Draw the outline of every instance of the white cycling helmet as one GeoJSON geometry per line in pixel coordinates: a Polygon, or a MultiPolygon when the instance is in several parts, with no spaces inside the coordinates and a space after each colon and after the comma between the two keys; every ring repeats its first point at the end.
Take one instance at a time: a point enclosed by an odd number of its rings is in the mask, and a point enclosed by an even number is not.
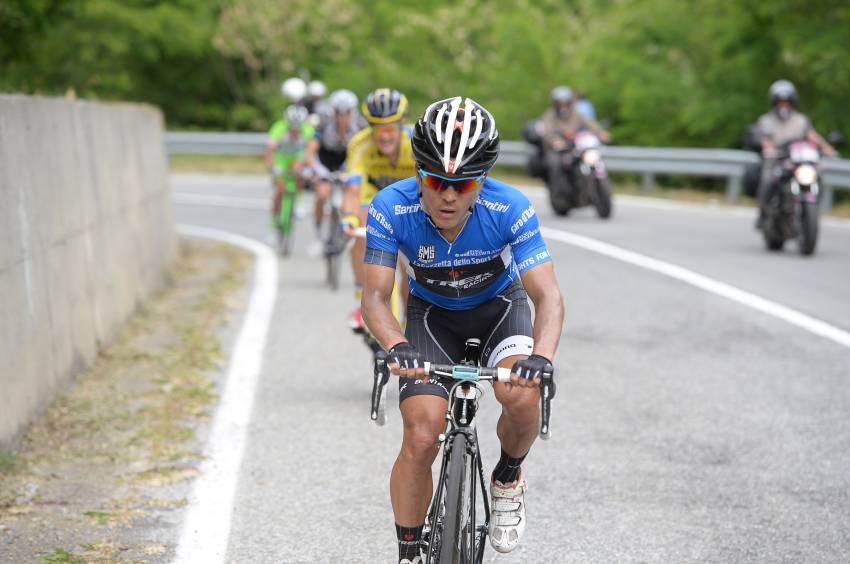
{"type": "Polygon", "coordinates": [[[333,92],[329,97],[328,102],[330,106],[335,112],[342,113],[349,113],[356,109],[358,104],[358,98],[352,91],[345,89],[341,89],[333,92]]]}
{"type": "Polygon", "coordinates": [[[301,78],[293,77],[284,81],[281,86],[281,93],[293,103],[297,103],[304,99],[307,93],[307,85],[301,78]]]}
{"type": "Polygon", "coordinates": [[[305,124],[309,118],[308,110],[304,106],[292,104],[284,112],[284,117],[290,128],[298,128],[305,124]]]}
{"type": "Polygon", "coordinates": [[[318,80],[314,80],[309,83],[307,90],[307,94],[311,97],[324,97],[327,93],[327,89],[324,83],[318,80]]]}

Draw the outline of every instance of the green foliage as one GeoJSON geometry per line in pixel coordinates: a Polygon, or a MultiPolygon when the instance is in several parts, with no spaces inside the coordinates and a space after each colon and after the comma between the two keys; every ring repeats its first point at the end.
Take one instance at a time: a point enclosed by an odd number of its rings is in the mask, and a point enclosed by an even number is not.
{"type": "Polygon", "coordinates": [[[549,89],[562,82],[585,91],[601,116],[612,118],[614,139],[622,144],[700,146],[737,146],[744,126],[766,110],[766,89],[776,78],[789,78],[799,86],[802,108],[821,130],[850,129],[844,106],[850,95],[850,4],[845,0],[574,0],[458,0],[454,2],[417,2],[410,0],[96,0],[6,0],[0,4],[0,89],[57,95],[71,91],[88,98],[141,100],[162,106],[171,128],[243,129],[264,130],[285,103],[278,90],[282,80],[293,75],[323,79],[331,89],[346,87],[362,96],[376,87],[393,86],[410,97],[412,117],[438,97],[461,94],[475,97],[495,114],[504,138],[517,138],[524,122],[546,109],[549,89]]]}

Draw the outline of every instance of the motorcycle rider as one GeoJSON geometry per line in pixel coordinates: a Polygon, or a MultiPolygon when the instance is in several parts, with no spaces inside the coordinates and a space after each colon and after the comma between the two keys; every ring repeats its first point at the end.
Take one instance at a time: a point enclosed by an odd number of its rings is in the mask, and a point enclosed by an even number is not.
{"type": "Polygon", "coordinates": [[[607,143],[610,138],[609,134],[594,120],[575,110],[575,96],[570,88],[562,85],[554,88],[550,93],[551,107],[546,110],[542,116],[543,132],[544,157],[547,169],[550,189],[562,189],[565,194],[569,195],[572,189],[566,171],[569,167],[571,162],[571,156],[568,152],[564,151],[578,132],[584,129],[589,130],[598,136],[603,143],[607,143]]]}
{"type": "Polygon", "coordinates": [[[782,79],[774,82],[769,88],[769,103],[772,109],[760,117],[757,123],[757,127],[761,142],[763,160],[758,191],[759,214],[756,225],[756,229],[763,229],[766,219],[766,209],[776,183],[774,172],[779,155],[778,151],[780,146],[793,141],[806,140],[817,146],[826,156],[833,157],[837,155],[835,149],[815,130],[807,116],[797,110],[798,96],[795,86],[790,81],[782,79]]]}

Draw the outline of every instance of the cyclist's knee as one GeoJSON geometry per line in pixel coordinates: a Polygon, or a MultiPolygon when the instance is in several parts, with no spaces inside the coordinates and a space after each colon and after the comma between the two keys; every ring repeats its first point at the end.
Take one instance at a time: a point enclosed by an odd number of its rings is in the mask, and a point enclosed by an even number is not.
{"type": "Polygon", "coordinates": [[[437,437],[445,431],[446,424],[444,417],[446,406],[445,401],[441,397],[421,395],[408,398],[402,404],[402,413],[404,421],[404,433],[401,455],[419,465],[430,465],[436,457],[438,450],[437,437]]]}
{"type": "Polygon", "coordinates": [[[410,427],[405,427],[401,455],[409,460],[418,466],[430,466],[433,462],[438,452],[438,446],[437,438],[444,428],[436,428],[432,425],[425,423],[423,424],[416,424],[410,427]]]}

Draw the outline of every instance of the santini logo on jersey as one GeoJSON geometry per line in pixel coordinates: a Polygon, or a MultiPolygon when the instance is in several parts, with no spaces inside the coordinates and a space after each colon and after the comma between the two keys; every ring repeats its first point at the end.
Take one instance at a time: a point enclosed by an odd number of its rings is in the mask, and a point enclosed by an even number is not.
{"type": "Polygon", "coordinates": [[[525,209],[520,217],[511,227],[511,233],[516,234],[518,230],[534,216],[535,212],[533,206],[529,205],[528,209],[525,209]]]}
{"type": "Polygon", "coordinates": [[[497,212],[506,212],[510,208],[509,204],[498,202],[493,202],[480,197],[479,196],[477,203],[482,205],[492,211],[497,212]]]}
{"type": "Polygon", "coordinates": [[[420,204],[416,204],[406,205],[395,205],[393,209],[395,216],[401,215],[418,212],[420,208],[420,204]]]}

